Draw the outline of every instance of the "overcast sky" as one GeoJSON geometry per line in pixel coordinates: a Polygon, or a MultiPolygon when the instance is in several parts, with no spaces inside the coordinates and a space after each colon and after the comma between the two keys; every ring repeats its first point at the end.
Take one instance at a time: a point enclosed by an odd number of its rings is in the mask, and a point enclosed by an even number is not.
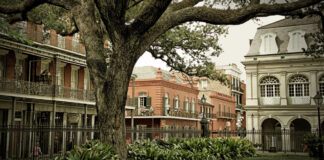
{"type": "MultiPolygon", "coordinates": [[[[245,75],[244,66],[240,62],[244,60],[244,55],[246,55],[249,49],[249,40],[254,38],[254,36],[258,27],[277,21],[285,17],[279,16],[272,16],[270,17],[260,18],[260,21],[253,21],[251,20],[241,25],[229,26],[228,35],[220,39],[220,43],[223,49],[223,53],[218,57],[212,60],[218,65],[224,65],[234,63],[238,65],[238,66],[243,72],[242,77],[241,75],[242,80],[245,80],[245,75]]],[[[165,63],[160,60],[155,60],[149,53],[145,53],[138,61],[135,66],[150,66],[159,67],[162,69],[168,70],[169,69],[165,63]]]]}

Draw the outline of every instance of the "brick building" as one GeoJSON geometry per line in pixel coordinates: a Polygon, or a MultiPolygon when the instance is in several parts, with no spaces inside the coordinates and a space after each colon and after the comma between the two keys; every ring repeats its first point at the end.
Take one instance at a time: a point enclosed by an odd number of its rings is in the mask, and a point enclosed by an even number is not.
{"type": "MultiPolygon", "coordinates": [[[[181,129],[190,130],[200,130],[200,120],[199,115],[200,111],[198,108],[198,101],[197,97],[199,92],[197,88],[187,84],[175,74],[153,67],[136,67],[133,72],[136,77],[133,89],[131,83],[129,86],[128,97],[132,97],[134,95],[135,99],[128,99],[134,103],[135,108],[134,115],[134,127],[138,129],[149,128],[159,128],[171,130],[181,129]],[[134,88],[134,93],[132,92],[134,88]]],[[[126,114],[126,126],[131,128],[131,114],[129,110],[126,114]]],[[[165,138],[170,137],[166,133],[165,138]]]]}
{"type": "MultiPolygon", "coordinates": [[[[47,130],[43,132],[8,132],[6,127],[19,128],[34,128],[45,127],[49,128],[62,127],[66,128],[89,127],[94,127],[96,114],[94,94],[90,89],[92,88],[89,77],[89,73],[86,67],[85,54],[84,46],[80,44],[78,35],[67,37],[63,37],[56,34],[54,30],[47,31],[43,31],[42,26],[25,22],[21,22],[14,25],[21,35],[26,36],[33,41],[33,44],[24,44],[9,37],[5,31],[1,31],[0,46],[0,125],[2,129],[0,136],[0,159],[28,157],[32,151],[33,146],[39,144],[42,149],[43,155],[48,154],[63,153],[68,150],[74,145],[82,143],[84,135],[80,132],[60,131],[53,131],[47,130]]],[[[92,132],[86,138],[92,138],[95,136],[92,132]]]]}

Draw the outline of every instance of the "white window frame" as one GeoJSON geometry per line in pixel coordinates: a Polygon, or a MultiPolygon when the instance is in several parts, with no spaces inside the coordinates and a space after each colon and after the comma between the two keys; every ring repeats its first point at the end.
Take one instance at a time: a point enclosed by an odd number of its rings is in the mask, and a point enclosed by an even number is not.
{"type": "Polygon", "coordinates": [[[276,40],[276,34],[274,33],[267,33],[262,35],[261,34],[261,39],[260,54],[271,54],[278,53],[278,48],[275,38],[276,40]]]}
{"type": "Polygon", "coordinates": [[[185,111],[188,112],[189,112],[189,99],[190,98],[186,97],[185,102],[185,111]]]}
{"type": "Polygon", "coordinates": [[[324,76],[323,74],[319,80],[319,90],[322,96],[324,96],[324,76]]]}
{"type": "Polygon", "coordinates": [[[138,98],[138,103],[140,104],[137,104],[141,107],[146,107],[147,103],[147,93],[145,92],[140,92],[138,98]]]}
{"type": "Polygon", "coordinates": [[[307,77],[303,75],[293,75],[289,80],[289,96],[291,97],[302,97],[309,96],[309,81],[307,77]],[[300,92],[302,93],[298,93],[297,94],[298,89],[297,91],[298,87],[296,86],[300,86],[301,88],[300,92]],[[298,96],[296,95],[298,94],[298,96]]]}
{"type": "Polygon", "coordinates": [[[207,89],[208,85],[208,83],[206,79],[201,81],[202,85],[203,90],[204,89],[207,89]]]}
{"type": "Polygon", "coordinates": [[[195,102],[195,98],[192,98],[191,109],[191,113],[195,113],[196,108],[195,105],[196,105],[195,102]]]}
{"type": "Polygon", "coordinates": [[[301,52],[303,51],[302,48],[307,49],[307,46],[304,35],[305,35],[305,31],[300,30],[296,30],[294,31],[288,33],[288,34],[290,38],[289,37],[289,41],[287,49],[288,52],[301,52]]]}
{"type": "Polygon", "coordinates": [[[280,97],[280,87],[279,89],[280,82],[276,77],[272,76],[265,76],[267,77],[263,77],[260,82],[260,97],[280,97]]]}

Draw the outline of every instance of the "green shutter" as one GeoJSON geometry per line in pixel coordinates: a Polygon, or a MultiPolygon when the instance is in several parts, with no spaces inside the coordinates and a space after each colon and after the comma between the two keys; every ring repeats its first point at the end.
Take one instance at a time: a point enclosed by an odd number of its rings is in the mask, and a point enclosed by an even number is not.
{"type": "Polygon", "coordinates": [[[147,97],[146,102],[146,107],[149,107],[147,108],[151,107],[151,97],[147,97]]]}
{"type": "Polygon", "coordinates": [[[171,105],[171,100],[172,99],[168,98],[168,104],[171,105]]]}
{"type": "Polygon", "coordinates": [[[183,107],[184,109],[182,110],[186,111],[186,107],[185,109],[186,105],[186,101],[183,102],[183,107]]]}
{"type": "Polygon", "coordinates": [[[163,115],[166,116],[166,103],[165,105],[166,98],[164,97],[162,98],[163,104],[162,108],[163,106],[163,115]]]}
{"type": "Polygon", "coordinates": [[[191,113],[192,107],[192,102],[190,102],[188,107],[189,109],[189,113],[191,113]]]}
{"type": "Polygon", "coordinates": [[[179,104],[178,108],[180,112],[181,110],[181,102],[182,101],[178,100],[178,106],[179,104]]]}
{"type": "Polygon", "coordinates": [[[176,99],[173,99],[173,108],[175,111],[176,107],[176,99]]]}
{"type": "Polygon", "coordinates": [[[137,108],[138,108],[138,97],[135,97],[134,100],[134,107],[137,108]]]}

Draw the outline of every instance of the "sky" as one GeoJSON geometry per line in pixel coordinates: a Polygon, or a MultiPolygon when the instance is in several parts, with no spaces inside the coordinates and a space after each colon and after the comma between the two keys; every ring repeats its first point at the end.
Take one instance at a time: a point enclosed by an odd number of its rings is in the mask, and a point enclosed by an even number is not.
{"type": "MultiPolygon", "coordinates": [[[[241,79],[245,81],[245,74],[244,65],[240,62],[244,60],[244,55],[246,55],[249,49],[249,43],[250,39],[253,39],[258,27],[277,21],[285,17],[279,16],[271,16],[269,17],[260,18],[259,17],[260,21],[255,21],[251,20],[243,24],[239,25],[235,25],[228,26],[228,34],[224,37],[220,38],[219,42],[223,50],[219,57],[213,58],[212,57],[212,61],[216,63],[216,65],[223,65],[230,64],[234,63],[238,65],[242,72],[241,79]]],[[[144,53],[140,58],[136,64],[136,67],[143,66],[151,66],[158,67],[165,70],[169,70],[170,69],[164,62],[160,60],[156,60],[148,53],[144,53]]]]}

